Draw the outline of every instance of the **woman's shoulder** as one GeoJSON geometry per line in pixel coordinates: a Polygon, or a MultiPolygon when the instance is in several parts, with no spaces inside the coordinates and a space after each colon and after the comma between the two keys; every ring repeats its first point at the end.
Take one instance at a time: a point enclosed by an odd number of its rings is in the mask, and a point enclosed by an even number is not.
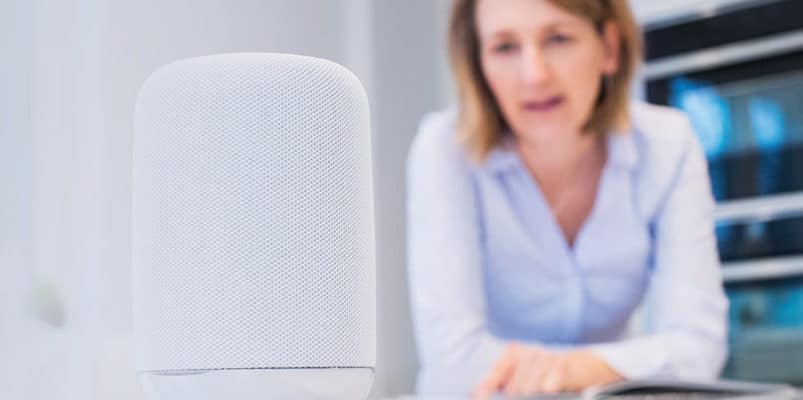
{"type": "MultiPolygon", "coordinates": [[[[638,156],[638,178],[637,182],[645,211],[651,214],[668,193],[679,184],[678,177],[686,168],[706,168],[704,152],[688,118],[683,112],[672,108],[644,103],[632,103],[631,108],[631,120],[633,124],[634,140],[638,156]]],[[[706,176],[708,171],[698,171],[706,176]]]]}
{"type": "Polygon", "coordinates": [[[632,121],[638,143],[643,149],[659,155],[661,159],[677,159],[682,157],[684,152],[698,140],[687,116],[681,111],[673,108],[641,102],[635,102],[631,104],[632,121]]]}
{"type": "Polygon", "coordinates": [[[408,159],[408,170],[414,166],[420,166],[422,170],[428,170],[432,172],[436,170],[465,170],[469,165],[465,151],[458,141],[456,128],[457,112],[456,107],[450,107],[445,109],[428,113],[422,118],[409,150],[408,159]]]}
{"type": "Polygon", "coordinates": [[[631,108],[631,120],[633,125],[634,139],[638,155],[640,168],[654,180],[671,179],[689,156],[697,157],[701,156],[699,141],[687,116],[682,112],[672,108],[645,103],[632,103],[631,108]]]}

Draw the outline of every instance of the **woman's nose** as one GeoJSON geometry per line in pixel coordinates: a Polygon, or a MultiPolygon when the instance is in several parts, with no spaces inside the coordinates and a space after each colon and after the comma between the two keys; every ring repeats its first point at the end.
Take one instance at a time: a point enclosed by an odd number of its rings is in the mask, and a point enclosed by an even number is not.
{"type": "Polygon", "coordinates": [[[520,68],[521,81],[526,84],[533,84],[535,85],[547,82],[551,77],[551,68],[544,56],[537,48],[529,47],[523,51],[520,68]]]}

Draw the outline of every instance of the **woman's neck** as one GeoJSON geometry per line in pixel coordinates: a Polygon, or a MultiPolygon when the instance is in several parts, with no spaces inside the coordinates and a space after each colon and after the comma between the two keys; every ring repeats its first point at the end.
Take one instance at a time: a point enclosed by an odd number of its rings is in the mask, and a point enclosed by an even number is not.
{"type": "Polygon", "coordinates": [[[541,184],[550,187],[560,186],[567,183],[589,164],[598,164],[593,160],[598,160],[598,156],[604,156],[604,142],[597,134],[582,134],[578,133],[571,135],[563,135],[543,141],[525,140],[520,138],[516,140],[516,149],[525,165],[541,184]]]}

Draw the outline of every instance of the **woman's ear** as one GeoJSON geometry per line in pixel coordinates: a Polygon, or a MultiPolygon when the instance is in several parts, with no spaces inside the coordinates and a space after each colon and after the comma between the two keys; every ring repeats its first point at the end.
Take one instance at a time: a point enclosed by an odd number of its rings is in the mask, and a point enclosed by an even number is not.
{"type": "Polygon", "coordinates": [[[603,52],[603,74],[610,76],[616,74],[619,69],[619,64],[621,48],[621,34],[618,25],[612,21],[605,21],[602,34],[603,52]]]}

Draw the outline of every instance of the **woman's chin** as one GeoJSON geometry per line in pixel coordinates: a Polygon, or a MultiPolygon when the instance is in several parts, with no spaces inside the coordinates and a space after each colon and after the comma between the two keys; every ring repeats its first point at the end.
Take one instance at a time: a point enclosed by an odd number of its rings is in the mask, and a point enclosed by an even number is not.
{"type": "Polygon", "coordinates": [[[544,122],[526,124],[523,128],[519,130],[519,136],[528,142],[535,143],[548,143],[560,138],[565,138],[578,130],[566,125],[564,120],[563,123],[550,123],[550,121],[542,121],[544,122]]]}

